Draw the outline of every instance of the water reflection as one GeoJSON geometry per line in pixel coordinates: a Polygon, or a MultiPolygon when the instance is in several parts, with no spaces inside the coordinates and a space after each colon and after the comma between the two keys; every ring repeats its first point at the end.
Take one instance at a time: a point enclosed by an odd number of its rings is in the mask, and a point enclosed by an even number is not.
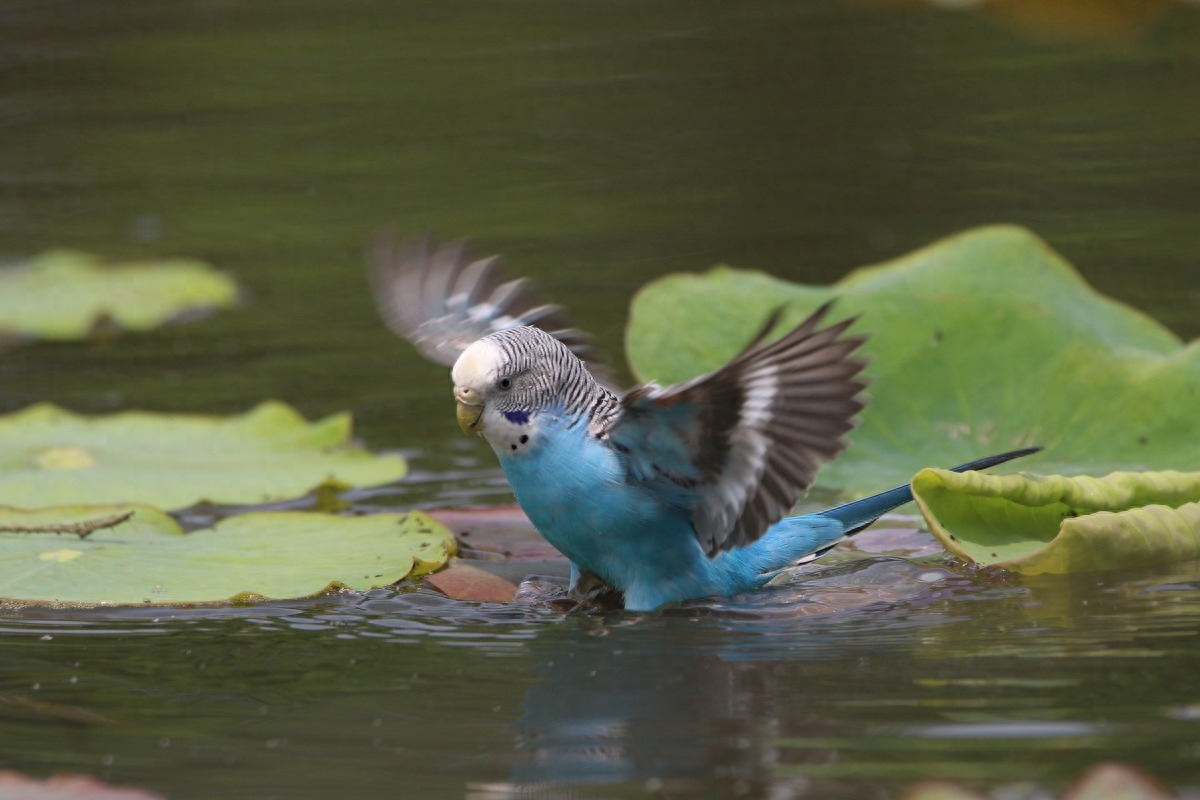
{"type": "Polygon", "coordinates": [[[509,781],[475,786],[470,798],[521,793],[538,786],[542,797],[568,796],[571,789],[551,790],[548,785],[634,783],[673,793],[705,786],[716,795],[760,796],[773,781],[778,755],[768,743],[781,732],[769,700],[779,692],[771,672],[753,663],[739,663],[722,658],[722,652],[737,651],[737,640],[754,634],[724,635],[707,625],[633,617],[607,622],[582,623],[549,631],[531,644],[535,679],[522,701],[523,715],[515,725],[517,761],[509,781]],[[663,636],[672,636],[672,646],[664,647],[663,636]]]}

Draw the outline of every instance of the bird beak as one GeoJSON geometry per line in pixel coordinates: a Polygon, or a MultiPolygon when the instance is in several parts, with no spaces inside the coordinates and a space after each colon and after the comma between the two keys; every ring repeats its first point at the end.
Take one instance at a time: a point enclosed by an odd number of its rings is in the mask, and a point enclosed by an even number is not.
{"type": "Polygon", "coordinates": [[[454,392],[457,403],[457,419],[460,427],[464,433],[474,433],[479,431],[479,424],[484,410],[484,406],[478,391],[466,387],[456,386],[454,392]]]}

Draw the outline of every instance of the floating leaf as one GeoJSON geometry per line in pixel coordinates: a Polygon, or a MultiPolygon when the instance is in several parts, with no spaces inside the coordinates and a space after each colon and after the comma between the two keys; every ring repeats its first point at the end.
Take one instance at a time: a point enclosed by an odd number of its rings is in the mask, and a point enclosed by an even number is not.
{"type": "Polygon", "coordinates": [[[1200,472],[1113,473],[1102,478],[1018,475],[996,476],[977,472],[957,473],[936,469],[924,469],[913,478],[913,493],[930,529],[948,550],[967,560],[1029,574],[1095,571],[1176,562],[1200,557],[1200,472]]]}
{"type": "MultiPolygon", "coordinates": [[[[1061,796],[1063,800],[1172,800],[1178,796],[1166,789],[1153,777],[1133,766],[1116,763],[1100,763],[1090,768],[1061,796]]],[[[984,800],[989,796],[997,799],[1012,794],[1001,789],[988,796],[955,782],[936,780],[926,780],[908,787],[900,796],[900,800],[984,800]]],[[[1036,797],[1050,797],[1044,793],[1037,793],[1036,797]]]]}
{"type": "Polygon", "coordinates": [[[794,324],[824,301],[838,297],[834,316],[863,315],[855,328],[873,334],[863,350],[870,359],[871,401],[851,439],[853,446],[819,474],[821,485],[860,493],[907,481],[920,467],[963,462],[989,453],[1034,444],[1047,450],[1030,460],[1042,471],[1067,474],[1132,469],[1200,470],[1200,342],[1188,346],[1152,319],[1091,289],[1072,267],[1035,236],[1022,229],[1002,225],[966,232],[884,265],[857,270],[830,288],[795,285],[760,273],[717,268],[704,275],[671,275],[644,288],[634,300],[626,339],[631,368],[641,378],[673,383],[709,370],[730,360],[778,305],[788,304],[787,322],[794,324]]]}
{"type": "Polygon", "coordinates": [[[511,603],[519,587],[508,580],[457,559],[448,568],[427,576],[424,580],[444,595],[453,599],[483,602],[511,603]]]}
{"type": "Polygon", "coordinates": [[[115,787],[87,775],[55,775],[45,779],[33,778],[13,770],[0,770],[0,800],[165,800],[164,796],[138,789],[115,787]]]}
{"type": "Polygon", "coordinates": [[[908,787],[900,796],[900,800],[986,800],[985,796],[957,783],[940,780],[926,780],[908,787]]]}
{"type": "Polygon", "coordinates": [[[93,255],[56,249],[19,265],[0,269],[0,335],[58,340],[74,340],[88,337],[100,322],[110,322],[126,330],[143,331],[157,327],[187,312],[228,307],[237,302],[237,284],[228,276],[199,261],[180,259],[107,265],[93,255]]]}
{"type": "Polygon", "coordinates": [[[126,523],[86,535],[0,532],[0,596],[15,602],[95,605],[204,603],[304,597],[342,586],[360,591],[390,585],[413,573],[424,574],[443,565],[455,547],[449,530],[420,512],[347,517],[305,512],[258,512],[229,517],[211,528],[184,535],[176,522],[163,512],[144,506],[93,506],[24,510],[0,507],[0,528],[26,527],[108,516],[128,510],[136,512],[126,523]]]}
{"type": "Polygon", "coordinates": [[[400,456],[376,456],[351,443],[351,417],[344,412],[310,424],[288,405],[269,401],[242,415],[227,418],[132,411],[90,419],[45,403],[0,417],[0,505],[43,506],[130,502],[177,510],[204,501],[226,504],[256,504],[294,498],[327,484],[370,486],[388,483],[404,475],[407,465],[400,456]]]}
{"type": "Polygon", "coordinates": [[[1063,800],[1171,800],[1177,797],[1152,776],[1134,766],[1117,763],[1100,763],[1088,769],[1063,796],[1063,800]]]}

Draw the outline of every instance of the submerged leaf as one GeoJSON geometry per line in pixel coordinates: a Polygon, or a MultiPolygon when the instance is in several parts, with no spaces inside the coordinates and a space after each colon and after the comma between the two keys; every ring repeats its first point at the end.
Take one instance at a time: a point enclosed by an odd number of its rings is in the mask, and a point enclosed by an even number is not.
{"type": "Polygon", "coordinates": [[[483,602],[511,603],[519,587],[506,579],[456,559],[448,568],[424,577],[425,581],[446,596],[453,599],[483,602]]]}
{"type": "Polygon", "coordinates": [[[359,591],[391,585],[411,574],[425,574],[443,565],[454,550],[453,537],[446,528],[420,512],[347,517],[305,512],[257,512],[230,517],[211,528],[184,535],[176,522],[165,513],[145,506],[95,506],[24,510],[0,507],[0,526],[33,526],[53,521],[68,522],[131,510],[134,516],[116,528],[99,530],[83,538],[68,534],[38,533],[0,533],[0,597],[20,603],[101,605],[211,603],[233,600],[306,597],[341,585],[359,591]]]}
{"type": "Polygon", "coordinates": [[[86,339],[101,322],[110,322],[123,329],[139,332],[155,328],[185,312],[230,307],[237,301],[237,285],[231,278],[198,261],[181,259],[108,265],[91,255],[56,249],[22,264],[0,269],[0,334],[15,337],[28,337],[57,340],[86,339]]]}
{"type": "MultiPolygon", "coordinates": [[[[10,707],[23,710],[39,716],[84,726],[117,726],[122,724],[116,720],[83,707],[40,700],[25,694],[0,694],[0,703],[10,707]]],[[[0,793],[0,800],[4,800],[4,795],[0,793]]]]}
{"type": "Polygon", "coordinates": [[[1046,450],[1029,460],[1042,471],[1069,474],[1130,469],[1200,470],[1200,342],[1184,347],[1177,337],[1150,318],[1091,289],[1071,266],[1028,230],[1004,226],[969,231],[883,265],[857,270],[831,287],[803,287],[759,273],[717,268],[704,275],[671,275],[643,288],[634,301],[626,337],[630,367],[641,378],[673,383],[712,369],[731,359],[779,304],[787,304],[786,323],[795,324],[824,301],[838,297],[834,315],[863,315],[855,329],[872,334],[863,350],[870,360],[871,400],[850,440],[853,446],[817,476],[821,486],[863,493],[906,481],[922,466],[960,463],[989,453],[1035,444],[1046,450]]]}
{"type": "Polygon", "coordinates": [[[976,472],[958,473],[928,468],[915,475],[912,484],[914,496],[932,532],[950,552],[981,565],[996,566],[1028,574],[1096,571],[1176,562],[1200,557],[1200,472],[1113,473],[1103,478],[1017,475],[995,476],[976,472]]]}
{"type": "Polygon", "coordinates": [[[203,501],[225,504],[257,504],[293,498],[326,484],[369,486],[385,484],[405,475],[406,464],[399,456],[376,456],[351,442],[351,417],[344,412],[310,424],[288,405],[269,401],[242,415],[227,418],[134,411],[89,418],[43,403],[0,417],[0,504],[26,507],[102,503],[141,503],[177,510],[203,501]]]}

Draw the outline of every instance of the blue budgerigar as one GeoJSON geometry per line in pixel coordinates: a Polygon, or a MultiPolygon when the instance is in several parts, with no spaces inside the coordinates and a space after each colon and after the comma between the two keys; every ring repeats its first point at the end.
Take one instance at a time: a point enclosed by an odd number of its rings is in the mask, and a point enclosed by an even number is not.
{"type": "MultiPolygon", "coordinates": [[[[545,305],[529,282],[505,280],[498,258],[473,259],[462,241],[439,246],[427,238],[403,242],[387,231],[375,237],[369,253],[377,302],[386,321],[431,359],[451,366],[458,420],[463,431],[482,434],[494,450],[517,499],[539,532],[572,562],[572,589],[588,572],[622,594],[627,610],[652,610],[668,603],[706,596],[726,596],[758,588],[784,570],[816,557],[913,496],[907,486],[816,513],[783,518],[810,486],[820,465],[846,448],[842,436],[852,429],[864,404],[863,361],[853,357],[865,338],[845,334],[852,318],[823,327],[828,304],[778,339],[770,341],[775,318],[728,365],[674,387],[646,384],[618,394],[602,366],[596,363],[587,337],[569,326],[560,307],[545,305]]],[[[998,455],[956,469],[985,468],[1031,451],[998,455]]]]}

